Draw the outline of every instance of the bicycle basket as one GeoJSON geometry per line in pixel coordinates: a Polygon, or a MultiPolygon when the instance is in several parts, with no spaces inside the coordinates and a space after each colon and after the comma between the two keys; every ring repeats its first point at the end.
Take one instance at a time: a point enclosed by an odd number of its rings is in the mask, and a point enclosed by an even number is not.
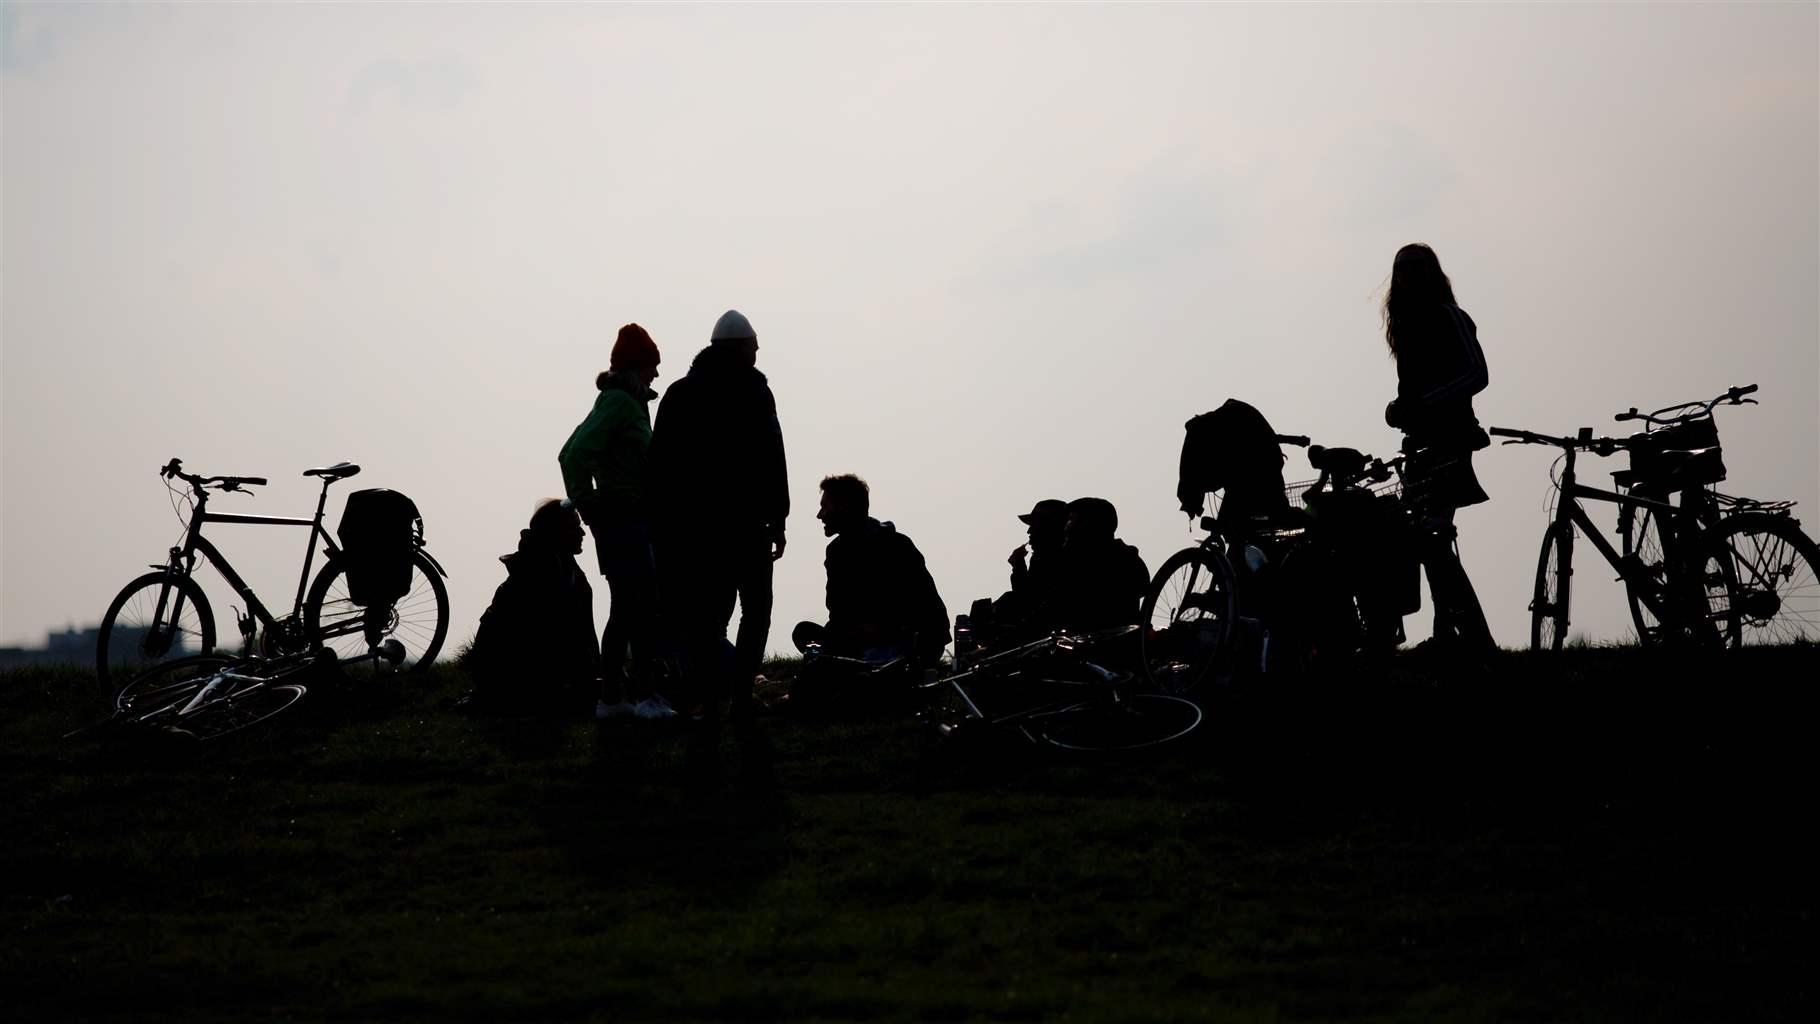
{"type": "Polygon", "coordinates": [[[366,606],[387,604],[404,596],[410,589],[413,556],[418,544],[421,519],[413,501],[401,493],[381,488],[350,492],[337,532],[341,543],[349,597],[356,604],[366,606]]]}
{"type": "Polygon", "coordinates": [[[1727,478],[1715,421],[1709,416],[1633,435],[1629,440],[1630,468],[1641,484],[1671,491],[1717,483],[1727,478]]]}

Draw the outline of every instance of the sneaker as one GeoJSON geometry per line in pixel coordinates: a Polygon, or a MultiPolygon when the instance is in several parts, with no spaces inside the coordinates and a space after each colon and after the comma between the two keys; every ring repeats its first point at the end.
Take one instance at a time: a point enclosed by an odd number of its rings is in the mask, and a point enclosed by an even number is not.
{"type": "Polygon", "coordinates": [[[622,719],[638,715],[638,707],[626,701],[610,704],[604,701],[599,701],[596,706],[595,713],[596,720],[603,720],[622,719]]]}
{"type": "Polygon", "coordinates": [[[676,712],[663,697],[654,695],[641,701],[631,709],[639,719],[654,720],[668,719],[676,716],[676,712]]]}

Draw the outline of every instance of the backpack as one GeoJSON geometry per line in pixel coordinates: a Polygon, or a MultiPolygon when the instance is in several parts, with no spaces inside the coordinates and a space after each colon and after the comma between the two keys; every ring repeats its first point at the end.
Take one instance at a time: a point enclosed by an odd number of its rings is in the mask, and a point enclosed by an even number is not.
{"type": "Polygon", "coordinates": [[[337,532],[342,546],[342,559],[351,601],[363,606],[388,604],[406,595],[410,589],[413,557],[421,538],[421,518],[413,501],[401,493],[387,489],[375,488],[350,492],[337,532]]]}

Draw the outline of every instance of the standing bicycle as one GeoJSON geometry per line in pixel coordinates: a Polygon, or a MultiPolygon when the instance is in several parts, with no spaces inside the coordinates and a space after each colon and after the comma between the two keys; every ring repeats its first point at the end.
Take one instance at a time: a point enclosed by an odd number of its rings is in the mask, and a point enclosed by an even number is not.
{"type": "Polygon", "coordinates": [[[355,563],[322,526],[329,486],[360,472],[360,466],[346,462],[306,471],[303,476],[322,478],[322,493],[312,518],[247,515],[209,511],[211,492],[245,494],[268,481],[261,477],[204,476],[183,472],[181,461],[174,458],[159,471],[168,489],[190,504],[183,544],[170,548],[165,562],[127,584],[112,602],[100,625],[96,672],[104,689],[137,672],[170,658],[215,651],[216,631],[213,610],[195,576],[199,555],[208,559],[248,608],[236,618],[243,654],[291,655],[326,646],[343,660],[369,656],[388,637],[404,645],[403,668],[422,668],[434,661],[446,637],[450,613],[442,568],[422,546],[421,521],[412,524],[407,579],[383,595],[360,593],[367,581],[348,576],[355,563]],[[308,527],[310,532],[293,604],[287,614],[274,615],[202,531],[207,523],[308,527]],[[318,541],[326,560],[312,583],[310,574],[318,541]],[[187,485],[187,492],[169,484],[175,479],[187,485]]]}
{"type": "Polygon", "coordinates": [[[1632,409],[1615,417],[1618,422],[1642,420],[1647,430],[1627,438],[1596,437],[1589,426],[1566,438],[1501,427],[1488,431],[1512,444],[1541,444],[1561,448],[1558,472],[1551,475],[1559,497],[1539,555],[1531,605],[1531,646],[1539,650],[1560,650],[1571,622],[1571,578],[1575,532],[1583,533],[1623,580],[1640,643],[1730,647],[1762,643],[1820,641],[1820,551],[1792,515],[1793,502],[1767,502],[1720,494],[1713,487],[1726,476],[1713,411],[1719,405],[1755,404],[1745,397],[1759,390],[1755,385],[1733,388],[1709,400],[1683,403],[1645,414],[1632,409]],[[1627,452],[1631,468],[1613,474],[1616,490],[1602,490],[1578,482],[1576,457],[1583,452],[1602,457],[1627,452]],[[1598,529],[1582,505],[1583,500],[1617,504],[1621,553],[1598,529]]]}

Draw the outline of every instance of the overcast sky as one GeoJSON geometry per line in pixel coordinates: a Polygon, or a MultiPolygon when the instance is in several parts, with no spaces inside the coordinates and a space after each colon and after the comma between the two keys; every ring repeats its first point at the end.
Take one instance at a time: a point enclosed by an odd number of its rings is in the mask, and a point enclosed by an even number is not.
{"type": "MultiPolygon", "coordinates": [[[[459,5],[38,5],[7,2],[0,20],[0,644],[41,643],[47,629],[96,623],[114,593],[181,535],[155,470],[174,455],[195,472],[270,476],[258,498],[223,497],[218,509],[307,515],[317,491],[300,471],[346,458],[366,468],[350,486],[391,486],[414,497],[451,581],[451,651],[469,636],[537,499],[562,492],[555,452],[589,408],[617,326],[640,321],[664,349],[662,391],[731,306],[752,318],[781,412],[795,508],[778,577],[772,649],[823,607],[817,480],[854,471],[871,481],[875,511],[915,538],[952,612],[1003,589],[1020,513],[1040,497],[1106,496],[1152,568],[1195,538],[1172,498],[1183,422],[1233,396],[1253,402],[1283,431],[1387,453],[1398,440],[1380,416],[1396,385],[1377,315],[1394,250],[1410,240],[1433,244],[1480,329],[1492,383],[1476,402],[1483,422],[1553,432],[1612,427],[1610,414],[1760,383],[1762,404],[1719,414],[1735,493],[1797,499],[1811,528],[1820,518],[1820,18],[1815,4],[722,7],[459,5]]],[[[1492,503],[1461,513],[1464,556],[1501,643],[1526,644],[1528,592],[1547,511],[1547,453],[1499,447],[1477,458],[1492,503]]],[[[302,532],[221,527],[213,536],[271,605],[290,603],[302,532]]],[[[1627,635],[1621,588],[1592,567],[1577,577],[1574,632],[1611,640],[1627,635]]],[[[230,595],[209,576],[220,631],[231,636],[230,595]]]]}

